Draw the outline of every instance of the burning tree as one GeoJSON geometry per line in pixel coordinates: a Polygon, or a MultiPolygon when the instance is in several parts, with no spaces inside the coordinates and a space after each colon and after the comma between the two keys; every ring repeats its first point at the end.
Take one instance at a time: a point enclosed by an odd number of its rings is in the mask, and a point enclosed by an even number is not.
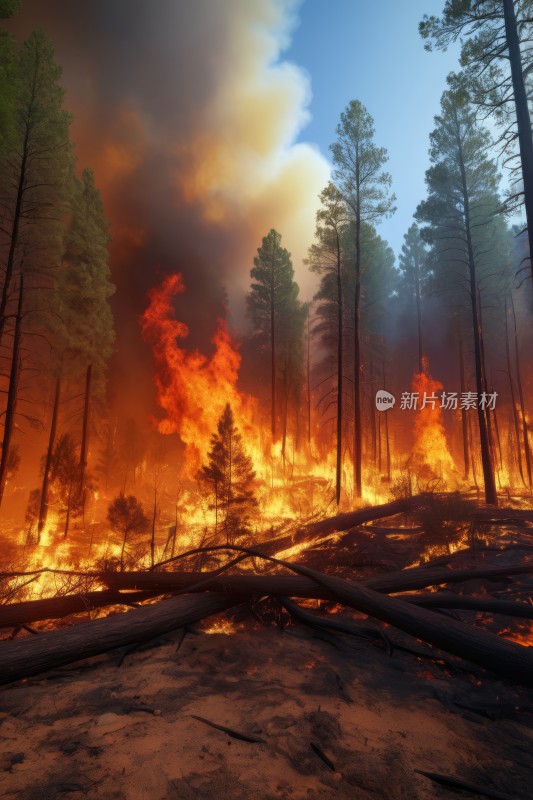
{"type": "Polygon", "coordinates": [[[257,505],[253,489],[255,475],[251,458],[245,452],[241,435],[234,423],[233,413],[228,402],[218,423],[217,432],[211,436],[211,448],[208,454],[208,463],[199,470],[197,479],[209,498],[209,508],[215,511],[215,535],[220,531],[225,535],[227,543],[234,543],[237,538],[250,532],[250,523],[257,505]]]}
{"type": "Polygon", "coordinates": [[[80,470],[79,457],[73,437],[69,434],[63,434],[59,437],[53,452],[50,474],[52,493],[65,514],[64,531],[64,537],[67,538],[71,517],[80,515],[82,508],[82,493],[80,489],[80,470]]]}
{"type": "Polygon", "coordinates": [[[124,568],[124,558],[126,550],[126,545],[131,538],[140,535],[148,530],[150,524],[148,519],[145,514],[142,504],[132,495],[125,496],[122,491],[112,502],[108,509],[107,519],[113,531],[121,536],[122,542],[120,560],[120,567],[122,572],[124,568]]]}

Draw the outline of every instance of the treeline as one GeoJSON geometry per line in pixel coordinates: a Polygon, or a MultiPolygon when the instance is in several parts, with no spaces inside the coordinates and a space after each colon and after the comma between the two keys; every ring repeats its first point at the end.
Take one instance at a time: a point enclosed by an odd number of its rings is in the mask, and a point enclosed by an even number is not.
{"type": "Polygon", "coordinates": [[[387,387],[391,365],[408,364],[394,339],[395,323],[403,316],[415,331],[416,347],[413,360],[420,374],[427,368],[424,356],[434,332],[434,319],[424,319],[424,307],[439,309],[457,368],[455,385],[477,396],[475,420],[459,404],[465,479],[478,484],[478,462],[486,501],[497,505],[497,485],[517,474],[528,492],[532,487],[531,447],[519,343],[526,338],[525,325],[515,307],[530,308],[530,242],[533,220],[533,148],[529,104],[532,25],[528,3],[505,0],[480,0],[466,4],[446,2],[441,18],[425,17],[419,29],[428,46],[443,48],[461,36],[461,72],[450,74],[430,141],[430,167],[426,174],[427,196],[418,206],[395,269],[392,251],[376,232],[376,224],[395,211],[390,176],[384,169],[388,153],[374,142],[373,118],[359,101],[353,100],[342,114],[331,149],[334,175],[320,196],[315,242],[309,249],[308,265],[321,279],[312,309],[300,302],[289,255],[275,230],[265,237],[255,262],[248,302],[258,354],[263,354],[263,375],[270,383],[270,417],[273,440],[280,438],[285,455],[287,423],[291,418],[296,449],[300,446],[304,427],[310,440],[313,414],[323,437],[335,441],[336,458],[335,479],[337,504],[346,485],[345,460],[351,461],[353,496],[360,497],[363,490],[363,462],[391,480],[391,450],[388,414],[375,414],[374,390],[387,387]],[[500,398],[507,398],[506,417],[486,400],[497,388],[500,398]],[[510,170],[508,190],[501,192],[497,158],[510,170]],[[501,136],[494,142],[482,123],[489,116],[500,126],[501,136]],[[319,354],[310,379],[309,334],[314,335],[319,354]],[[521,230],[508,222],[523,206],[528,224],[521,230]]]}
{"type": "MultiPolygon", "coordinates": [[[[0,29],[0,336],[2,418],[0,472],[0,504],[8,481],[16,472],[21,461],[20,442],[28,427],[48,430],[48,444],[42,459],[40,485],[31,493],[27,516],[38,538],[43,529],[52,497],[65,513],[65,534],[71,518],[82,514],[87,489],[93,484],[87,466],[92,404],[103,398],[106,364],[113,350],[114,334],[109,299],[113,292],[108,262],[109,227],[91,169],[87,167],[80,172],[74,158],[70,133],[71,117],[64,107],[64,91],[60,85],[61,69],[56,63],[52,44],[41,30],[34,31],[25,42],[17,43],[4,29],[0,29]]],[[[14,0],[0,2],[0,15],[5,18],[15,14],[20,4],[14,0]]]]}

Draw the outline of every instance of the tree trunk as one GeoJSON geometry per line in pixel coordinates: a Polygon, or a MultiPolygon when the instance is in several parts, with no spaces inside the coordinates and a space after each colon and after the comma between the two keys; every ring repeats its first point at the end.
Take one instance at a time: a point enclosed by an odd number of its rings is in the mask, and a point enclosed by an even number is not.
{"type": "Polygon", "coordinates": [[[375,468],[377,462],[377,432],[376,415],[375,398],[373,372],[373,363],[371,359],[370,364],[370,381],[369,404],[369,409],[371,429],[372,459],[375,468]]]}
{"type": "Polygon", "coordinates": [[[310,451],[311,446],[311,389],[310,366],[310,307],[309,305],[307,320],[307,423],[308,445],[310,451]]]}
{"type": "Polygon", "coordinates": [[[283,460],[285,463],[286,453],[287,425],[288,409],[288,379],[287,362],[285,361],[283,372],[283,408],[282,431],[282,454],[283,460]]]}
{"type": "Polygon", "coordinates": [[[523,485],[527,486],[524,476],[523,469],[521,443],[519,422],[516,399],[512,374],[512,370],[509,343],[508,322],[507,299],[505,297],[505,329],[506,351],[507,371],[509,382],[511,397],[516,444],[516,454],[519,472],[523,485]]]}
{"type": "Polygon", "coordinates": [[[514,6],[514,0],[503,0],[503,6],[506,36],[513,89],[523,181],[524,201],[527,222],[531,273],[533,280],[533,143],[528,102],[524,79],[517,24],[514,6]]]}
{"type": "MultiPolygon", "coordinates": [[[[391,479],[391,457],[390,444],[389,433],[388,414],[388,410],[384,411],[385,423],[385,437],[386,453],[387,475],[387,479],[390,483],[391,479]]],[[[386,380],[385,361],[383,361],[383,387],[386,391],[386,380]]]]}
{"type": "Polygon", "coordinates": [[[47,453],[43,476],[39,514],[38,527],[38,543],[42,532],[45,525],[48,511],[48,498],[49,480],[56,434],[60,396],[61,384],[61,377],[59,374],[56,381],[55,395],[47,453]]]}
{"type": "MultiPolygon", "coordinates": [[[[29,147],[30,125],[30,113],[28,109],[26,119],[27,119],[22,148],[20,167],[17,185],[17,193],[10,237],[10,243],[0,304],[0,344],[3,338],[6,318],[6,311],[14,268],[16,251],[19,238],[20,226],[23,210],[23,196],[27,179],[27,164],[29,147]]],[[[31,105],[33,105],[36,89],[37,74],[35,69],[33,77],[31,105]]]]}
{"type": "Polygon", "coordinates": [[[418,371],[420,375],[423,371],[424,367],[423,359],[424,359],[423,349],[422,328],[421,305],[420,274],[420,267],[417,259],[415,267],[415,293],[416,299],[417,321],[418,343],[418,371]]]}
{"type": "Polygon", "coordinates": [[[82,437],[80,453],[80,476],[79,489],[82,506],[82,515],[84,518],[85,506],[85,475],[87,464],[88,442],[88,425],[89,419],[90,397],[92,370],[92,365],[89,364],[87,368],[86,377],[84,409],[82,429],[82,437]]]}
{"type": "MultiPolygon", "coordinates": [[[[478,302],[479,332],[481,360],[481,368],[483,392],[488,395],[488,384],[486,366],[483,325],[481,294],[478,286],[477,294],[478,302]]],[[[494,439],[492,413],[487,405],[485,409],[485,415],[487,422],[487,429],[491,459],[494,468],[496,464],[496,453],[494,439]]]]}
{"type": "Polygon", "coordinates": [[[63,538],[66,539],[68,535],[70,520],[71,507],[73,487],[71,482],[69,490],[67,501],[67,505],[65,519],[65,524],[63,538]]]}
{"type": "MultiPolygon", "coordinates": [[[[459,163],[462,183],[464,218],[469,272],[470,294],[474,347],[476,386],[477,393],[479,399],[484,391],[483,382],[479,316],[477,298],[476,267],[471,232],[469,197],[459,129],[457,133],[458,139],[459,163]]],[[[485,490],[485,500],[487,504],[498,505],[498,500],[491,457],[486,415],[484,410],[478,401],[477,410],[482,464],[485,490]]]]}
{"type": "MultiPolygon", "coordinates": [[[[467,412],[465,408],[461,408],[461,413],[462,431],[463,445],[464,469],[464,480],[467,481],[470,473],[470,461],[468,437],[468,427],[467,412]]],[[[459,326],[458,342],[459,340],[459,353],[460,375],[460,390],[462,395],[466,391],[465,386],[465,378],[464,359],[462,337],[462,333],[459,326]]]]}
{"type": "Polygon", "coordinates": [[[270,324],[271,352],[271,423],[272,443],[276,442],[276,359],[275,336],[275,309],[274,286],[273,267],[272,270],[272,283],[270,293],[270,324]]]}
{"type": "Polygon", "coordinates": [[[516,316],[513,298],[511,297],[511,303],[514,325],[515,351],[515,362],[519,397],[521,412],[522,429],[524,444],[524,449],[529,490],[532,491],[532,474],[531,455],[528,429],[524,398],[521,375],[517,326],[516,316]]]}
{"type": "Polygon", "coordinates": [[[342,427],[343,405],[343,297],[341,263],[341,252],[339,235],[336,232],[337,260],[336,278],[337,284],[337,334],[338,338],[337,347],[337,415],[336,470],[336,502],[339,506],[341,494],[342,470],[342,427]]]}
{"type": "Polygon", "coordinates": [[[7,399],[4,424],[4,432],[2,444],[2,453],[0,463],[0,506],[3,499],[7,475],[8,462],[13,432],[18,390],[18,383],[20,372],[20,357],[22,310],[23,298],[23,275],[20,276],[19,295],[15,325],[12,356],[7,399]]]}
{"type": "Polygon", "coordinates": [[[355,277],[354,310],[354,434],[353,438],[354,460],[353,466],[354,498],[360,498],[362,494],[362,441],[361,418],[361,354],[360,331],[360,300],[361,288],[360,271],[361,267],[360,224],[360,212],[358,208],[355,221],[356,233],[356,254],[355,277]]]}
{"type": "Polygon", "coordinates": [[[152,520],[151,533],[150,546],[151,566],[153,569],[155,562],[155,533],[157,510],[157,489],[154,484],[154,498],[152,520]]]}

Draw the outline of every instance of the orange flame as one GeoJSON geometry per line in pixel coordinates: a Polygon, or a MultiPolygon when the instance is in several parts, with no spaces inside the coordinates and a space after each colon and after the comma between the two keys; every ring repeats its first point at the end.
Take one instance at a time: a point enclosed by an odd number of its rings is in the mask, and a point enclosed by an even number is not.
{"type": "Polygon", "coordinates": [[[194,476],[208,450],[210,437],[215,430],[226,403],[230,403],[238,426],[243,430],[250,429],[255,405],[254,399],[240,392],[237,385],[241,356],[231,339],[224,320],[219,319],[212,341],[216,351],[209,357],[196,350],[188,351],[180,345],[180,340],[185,340],[189,334],[188,326],[176,319],[172,299],[185,291],[182,274],[173,274],[164,279],[162,285],[151,290],[149,294],[149,305],[141,318],[141,327],[144,340],[152,345],[156,366],[156,383],[159,404],[167,416],[159,422],[158,429],[163,434],[178,433],[187,448],[186,463],[190,478],[194,476]]]}
{"type": "Polygon", "coordinates": [[[431,377],[428,370],[428,361],[423,359],[423,371],[414,375],[412,383],[414,393],[418,393],[419,403],[414,425],[415,443],[412,454],[412,459],[419,474],[426,473],[427,477],[434,477],[442,479],[447,483],[451,480],[456,482],[457,474],[453,458],[450,452],[442,419],[439,394],[443,388],[443,384],[431,377]]]}

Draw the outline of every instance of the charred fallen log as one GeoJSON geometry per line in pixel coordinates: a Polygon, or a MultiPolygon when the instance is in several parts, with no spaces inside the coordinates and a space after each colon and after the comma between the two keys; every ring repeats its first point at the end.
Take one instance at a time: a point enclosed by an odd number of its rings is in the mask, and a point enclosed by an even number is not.
{"type": "Polygon", "coordinates": [[[433,592],[421,594],[405,594],[400,596],[402,600],[427,608],[455,609],[468,610],[487,613],[494,613],[524,619],[533,619],[533,604],[529,603],[489,597],[485,596],[481,598],[448,592],[433,592]]]}
{"type": "Polygon", "coordinates": [[[41,673],[47,670],[106,652],[115,648],[145,641],[225,610],[239,603],[239,598],[213,593],[206,593],[193,596],[187,595],[174,598],[120,615],[83,623],[66,629],[44,632],[39,635],[1,643],[0,650],[0,685],[41,673]]]}
{"type": "MultiPolygon", "coordinates": [[[[103,591],[38,600],[0,606],[0,627],[14,627],[41,620],[59,618],[69,615],[116,604],[131,605],[162,594],[208,591],[239,595],[245,598],[267,596],[283,596],[329,600],[336,599],[331,591],[303,575],[259,575],[251,574],[228,575],[217,569],[215,573],[193,572],[154,572],[148,571],[102,573],[97,578],[112,588],[103,591]]],[[[384,593],[396,593],[421,589],[436,585],[458,583],[476,579],[507,579],[512,575],[533,573],[533,564],[522,564],[516,565],[490,565],[465,570],[423,566],[380,575],[359,581],[359,585],[384,593]]],[[[441,592],[401,598],[419,605],[447,608],[461,608],[500,613],[523,618],[532,618],[533,606],[523,603],[485,598],[479,599],[441,592]]]]}
{"type": "MultiPolygon", "coordinates": [[[[281,582],[287,585],[289,576],[217,576],[211,580],[200,573],[202,579],[189,589],[209,592],[197,596],[187,595],[121,616],[94,622],[20,641],[7,643],[0,649],[0,683],[31,674],[116,647],[152,637],[236,604],[255,586],[254,594],[292,594],[280,591],[281,582]],[[267,580],[277,582],[275,591],[265,591],[267,580]],[[234,590],[240,578],[240,590],[234,590]],[[263,591],[257,592],[259,580],[263,591]],[[224,593],[212,593],[215,588],[224,593]]],[[[446,619],[430,610],[381,593],[364,585],[329,576],[303,566],[277,561],[310,582],[308,587],[317,597],[327,593],[330,599],[388,623],[421,640],[516,682],[533,686],[533,653],[527,648],[452,619],[446,619]]],[[[428,585],[440,570],[425,570],[428,585]]],[[[472,571],[444,570],[447,577],[461,571],[471,575],[472,571]]],[[[239,552],[258,555],[245,548],[230,547],[239,552]]],[[[495,567],[473,571],[478,574],[489,569],[493,575],[495,567]]],[[[525,570],[524,565],[519,565],[520,572],[525,570]]],[[[206,553],[214,548],[205,548],[206,553]]]]}
{"type": "Polygon", "coordinates": [[[122,605],[131,606],[158,595],[157,591],[146,591],[121,593],[113,589],[98,591],[92,591],[84,594],[68,595],[9,604],[0,606],[0,628],[19,626],[31,622],[61,618],[73,614],[88,612],[111,605],[122,605]]]}
{"type": "MultiPolygon", "coordinates": [[[[276,594],[304,597],[316,597],[316,584],[300,576],[242,574],[238,575],[219,575],[211,577],[209,573],[195,572],[139,572],[102,573],[99,577],[103,582],[115,589],[158,590],[162,592],[195,591],[195,584],[202,583],[201,589],[208,588],[214,591],[231,591],[257,595],[276,594]]],[[[493,565],[462,570],[443,567],[417,567],[384,574],[361,580],[358,584],[380,592],[393,593],[424,588],[435,585],[462,582],[475,579],[489,579],[505,578],[513,575],[533,573],[533,563],[515,565],[493,565]]],[[[330,594],[326,592],[321,595],[330,600],[330,594]]],[[[253,550],[254,554],[261,555],[259,551],[253,550]]]]}

